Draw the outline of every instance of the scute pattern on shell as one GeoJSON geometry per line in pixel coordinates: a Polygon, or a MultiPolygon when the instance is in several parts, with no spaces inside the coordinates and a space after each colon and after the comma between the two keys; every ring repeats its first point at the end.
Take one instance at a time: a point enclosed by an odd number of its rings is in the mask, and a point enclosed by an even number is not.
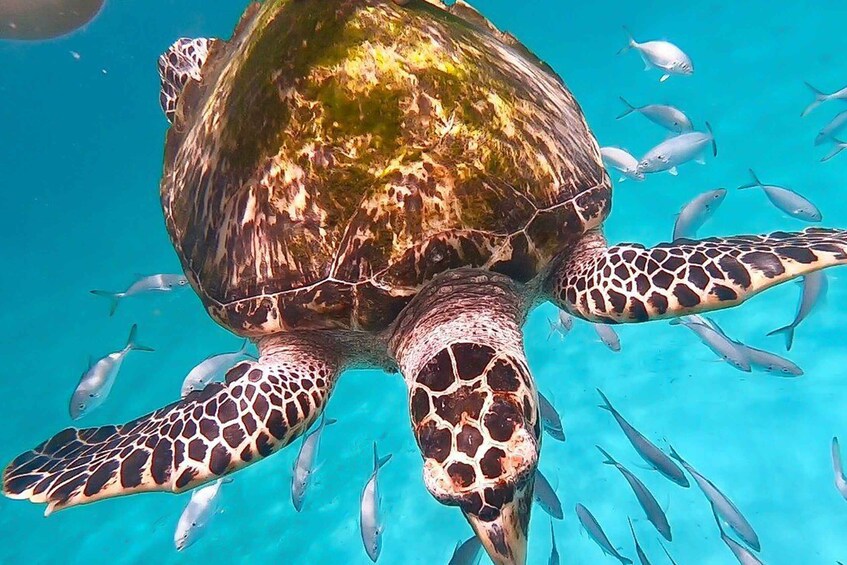
{"type": "Polygon", "coordinates": [[[435,6],[419,3],[400,8],[388,0],[275,0],[250,9],[232,39],[213,53],[202,69],[203,80],[187,84],[168,135],[161,193],[168,228],[185,270],[213,317],[240,334],[256,336],[298,328],[346,328],[376,332],[386,327],[427,281],[438,273],[464,266],[487,268],[525,282],[534,278],[560,252],[608,214],[610,190],[598,149],[576,102],[558,77],[507,34],[460,19],[435,6]]]}

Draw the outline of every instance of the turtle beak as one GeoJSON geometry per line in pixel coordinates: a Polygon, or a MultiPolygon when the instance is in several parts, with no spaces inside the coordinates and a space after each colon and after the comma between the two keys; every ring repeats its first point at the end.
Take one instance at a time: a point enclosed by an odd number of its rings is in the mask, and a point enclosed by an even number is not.
{"type": "Polygon", "coordinates": [[[525,565],[526,561],[527,536],[528,526],[533,497],[534,474],[530,479],[516,489],[512,500],[501,507],[498,515],[489,520],[489,516],[479,516],[465,512],[465,516],[483,545],[490,558],[495,565],[525,565]]]}

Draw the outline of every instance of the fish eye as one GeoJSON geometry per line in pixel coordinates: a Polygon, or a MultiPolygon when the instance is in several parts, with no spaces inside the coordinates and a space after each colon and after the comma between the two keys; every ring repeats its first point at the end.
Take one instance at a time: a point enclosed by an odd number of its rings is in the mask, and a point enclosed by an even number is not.
{"type": "Polygon", "coordinates": [[[95,398],[96,395],[93,393],[89,393],[89,398],[95,398]]]}

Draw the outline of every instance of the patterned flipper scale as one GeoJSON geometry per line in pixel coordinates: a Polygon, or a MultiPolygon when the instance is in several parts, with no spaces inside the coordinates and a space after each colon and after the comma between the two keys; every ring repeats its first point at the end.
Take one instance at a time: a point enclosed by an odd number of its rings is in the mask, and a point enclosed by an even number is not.
{"type": "Polygon", "coordinates": [[[705,312],[735,306],[767,288],[819,269],[847,263],[847,230],[810,228],[800,232],[775,232],[767,235],[743,236],[697,240],[682,239],[648,248],[633,243],[607,247],[600,233],[589,233],[552,273],[549,291],[554,301],[568,311],[589,320],[610,323],[639,322],[705,312]]]}
{"type": "Polygon", "coordinates": [[[302,434],[321,412],[335,380],[337,370],[319,358],[308,358],[299,363],[278,362],[264,355],[260,362],[242,362],[228,371],[225,383],[215,383],[159,410],[123,425],[81,429],[68,428],[11,461],[3,475],[3,492],[8,497],[49,504],[45,514],[68,507],[112,497],[147,491],[181,492],[241,468],[270,455],[302,434]]]}

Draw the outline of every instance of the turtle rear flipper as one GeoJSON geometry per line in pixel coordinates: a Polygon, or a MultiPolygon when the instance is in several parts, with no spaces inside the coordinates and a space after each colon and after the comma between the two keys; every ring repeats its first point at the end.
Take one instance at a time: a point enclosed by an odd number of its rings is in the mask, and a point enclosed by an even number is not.
{"type": "Polygon", "coordinates": [[[847,230],[810,228],[800,232],[776,232],[766,235],[749,235],[699,240],[682,239],[648,248],[633,243],[607,247],[600,232],[588,232],[582,241],[566,254],[558,268],[551,273],[549,293],[561,308],[589,320],[610,323],[640,322],[717,310],[737,305],[769,287],[824,268],[847,263],[847,230]]]}
{"type": "Polygon", "coordinates": [[[123,425],[83,429],[68,428],[12,461],[3,473],[3,491],[6,496],[48,504],[45,514],[68,507],[112,497],[147,491],[181,492],[240,469],[271,454],[290,443],[307,429],[321,413],[338,374],[339,358],[335,348],[300,339],[274,337],[260,343],[261,362],[243,361],[228,371],[225,383],[215,383],[159,410],[123,425]]]}

